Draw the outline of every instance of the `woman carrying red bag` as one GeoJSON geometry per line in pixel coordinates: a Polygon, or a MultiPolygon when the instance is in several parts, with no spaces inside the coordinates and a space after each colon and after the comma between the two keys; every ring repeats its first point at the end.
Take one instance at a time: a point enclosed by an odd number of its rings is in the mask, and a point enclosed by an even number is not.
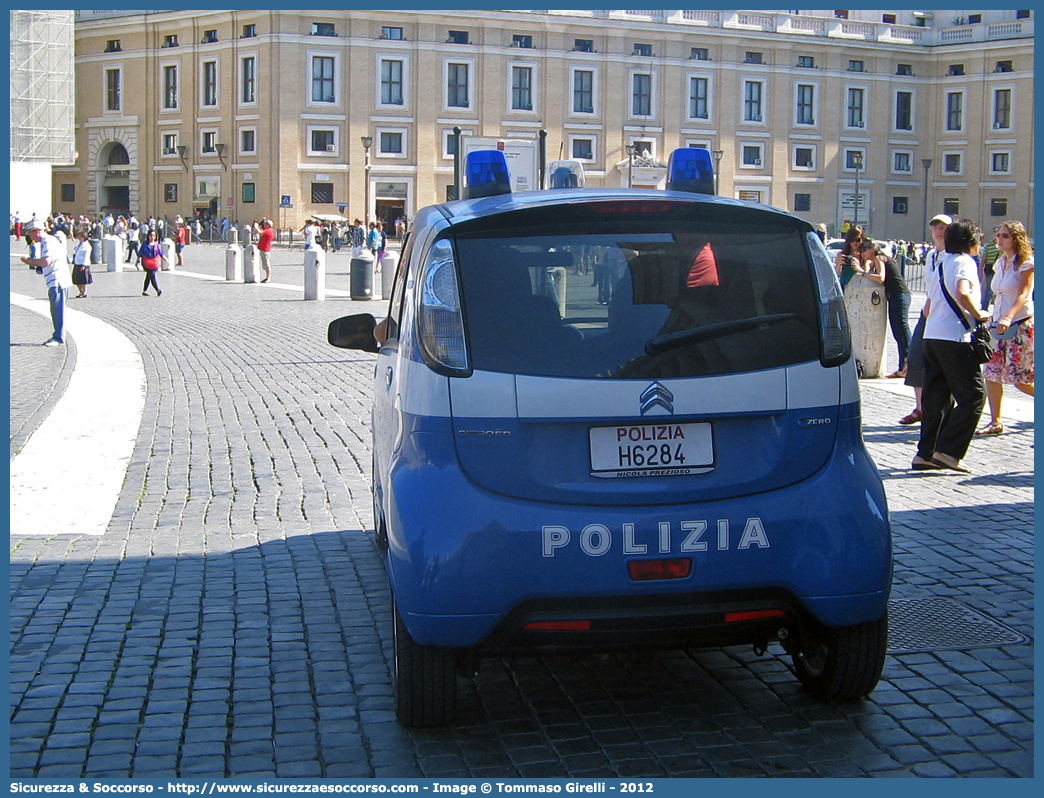
{"type": "Polygon", "coordinates": [[[139,255],[145,274],[142,296],[148,296],[148,288],[150,284],[155,288],[157,297],[163,293],[159,288],[156,278],[156,273],[159,269],[163,257],[161,247],[157,238],[157,233],[153,230],[149,230],[146,239],[139,248],[139,255]]]}

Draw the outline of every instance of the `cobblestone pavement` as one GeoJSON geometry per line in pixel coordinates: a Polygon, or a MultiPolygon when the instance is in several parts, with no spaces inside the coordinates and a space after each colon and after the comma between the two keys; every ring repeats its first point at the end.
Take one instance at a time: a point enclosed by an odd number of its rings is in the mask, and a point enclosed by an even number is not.
{"type": "MultiPolygon", "coordinates": [[[[967,459],[975,475],[907,471],[918,429],[897,426],[912,400],[863,384],[866,441],[885,478],[895,535],[894,599],[937,600],[943,613],[914,624],[909,652],[889,656],[881,686],[865,701],[826,705],[804,694],[777,645],[760,657],[747,648],[487,660],[473,681],[462,682],[457,723],[440,731],[406,731],[395,722],[388,668],[391,629],[385,569],[371,538],[369,399],[373,356],[332,349],[326,342],[326,324],[336,316],[385,306],[339,299],[307,303],[294,291],[160,274],[163,298],[140,296],[141,273],[96,273],[90,297],[71,304],[119,329],[139,346],[148,380],[145,410],[125,485],[107,531],[101,537],[12,537],[10,575],[11,776],[16,777],[175,777],[862,776],[1033,776],[1033,423],[1013,421],[1006,435],[975,441],[967,459]],[[999,627],[1007,639],[940,640],[937,632],[952,619],[961,631],[999,627]]],[[[12,433],[29,424],[73,359],[63,351],[19,346],[43,340],[37,321],[12,308],[12,433]]],[[[187,270],[223,275],[222,249],[189,247],[187,270]]],[[[300,253],[277,252],[275,281],[301,283],[300,253]]],[[[11,290],[41,297],[40,279],[12,266],[11,290]]],[[[331,261],[328,286],[348,288],[346,259],[331,261]]]]}

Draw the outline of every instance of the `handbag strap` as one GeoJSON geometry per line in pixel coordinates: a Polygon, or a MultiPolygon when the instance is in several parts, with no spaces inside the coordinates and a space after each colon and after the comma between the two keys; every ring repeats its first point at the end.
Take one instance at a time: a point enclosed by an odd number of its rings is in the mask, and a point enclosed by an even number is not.
{"type": "Polygon", "coordinates": [[[943,262],[939,262],[938,266],[940,285],[944,295],[949,305],[953,311],[958,317],[964,327],[967,331],[971,331],[972,327],[964,315],[960,310],[957,304],[948,291],[944,282],[944,269],[943,262]]]}

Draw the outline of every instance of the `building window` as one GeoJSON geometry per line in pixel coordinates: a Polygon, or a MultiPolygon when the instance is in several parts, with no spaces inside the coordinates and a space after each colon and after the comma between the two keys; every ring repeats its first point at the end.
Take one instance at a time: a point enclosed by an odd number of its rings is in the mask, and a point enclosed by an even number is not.
{"type": "Polygon", "coordinates": [[[848,127],[855,128],[863,128],[865,125],[865,90],[861,88],[848,88],[847,93],[846,121],[848,127]]]}
{"type": "Polygon", "coordinates": [[[946,128],[949,131],[961,131],[963,124],[963,94],[959,92],[947,93],[946,106],[947,119],[946,128]]]}
{"type": "Polygon", "coordinates": [[[118,40],[108,40],[105,48],[104,52],[119,52],[122,50],[121,41],[117,39],[118,40]]]}
{"type": "Polygon", "coordinates": [[[178,108],[178,68],[174,65],[163,66],[164,99],[163,104],[164,109],[172,110],[178,108]]]}
{"type": "Polygon", "coordinates": [[[948,67],[948,76],[965,76],[965,68],[964,64],[953,64],[948,67]]]}
{"type": "Polygon", "coordinates": [[[389,60],[381,59],[381,103],[385,105],[403,105],[403,60],[389,60]]]}
{"type": "Polygon", "coordinates": [[[704,61],[709,60],[709,52],[708,48],[698,47],[692,47],[690,53],[690,60],[700,60],[704,61]]]}
{"type": "Polygon", "coordinates": [[[762,167],[762,145],[743,145],[742,150],[742,165],[750,167],[762,167]]]}
{"type": "Polygon", "coordinates": [[[807,193],[795,193],[794,197],[793,210],[796,212],[809,212],[811,209],[811,194],[807,193]]]}
{"type": "Polygon", "coordinates": [[[709,115],[708,102],[708,90],[709,82],[707,78],[697,77],[690,77],[689,106],[689,115],[690,119],[708,119],[709,115]]]}
{"type": "Polygon", "coordinates": [[[70,203],[75,202],[75,184],[61,184],[60,194],[61,202],[66,203],[70,203]]]}
{"type": "Polygon", "coordinates": [[[572,140],[572,158],[579,160],[585,160],[590,161],[594,159],[593,139],[585,138],[576,138],[572,140]]]}
{"type": "Polygon", "coordinates": [[[653,55],[652,46],[651,44],[638,43],[634,43],[632,53],[634,56],[650,57],[653,55]]]}
{"type": "Polygon", "coordinates": [[[532,95],[532,67],[513,66],[511,69],[512,75],[511,94],[512,98],[511,105],[512,110],[522,110],[529,111],[533,110],[532,95]]]}
{"type": "Polygon", "coordinates": [[[403,27],[387,26],[382,26],[381,39],[398,40],[403,40],[403,27]]]}
{"type": "Polygon", "coordinates": [[[1016,10],[1016,19],[1029,19],[1031,14],[1029,10],[1016,10]]]}
{"type": "Polygon", "coordinates": [[[962,157],[960,153],[945,153],[943,160],[943,172],[947,174],[960,174],[962,171],[962,157]]]}
{"type": "Polygon", "coordinates": [[[240,132],[240,152],[245,154],[256,153],[256,130],[252,129],[242,129],[240,132]]]}
{"type": "Polygon", "coordinates": [[[797,67],[802,68],[815,68],[815,62],[814,57],[810,56],[805,56],[799,55],[797,58],[797,67]]]}
{"type": "Polygon", "coordinates": [[[178,202],[178,183],[166,183],[164,186],[164,201],[168,203],[174,203],[178,202]]]}
{"type": "Polygon", "coordinates": [[[516,35],[518,34],[512,36],[512,46],[527,49],[532,48],[532,35],[516,35]]]}
{"type": "Polygon", "coordinates": [[[166,36],[165,34],[163,44],[160,46],[163,48],[170,48],[179,46],[178,38],[178,34],[171,34],[166,36]]]}
{"type": "Polygon", "coordinates": [[[912,92],[900,91],[896,93],[895,130],[912,130],[912,103],[913,97],[912,92]]]}
{"type": "Polygon", "coordinates": [[[814,125],[814,102],[815,86],[808,84],[798,84],[797,89],[796,123],[800,125],[814,125]]]}
{"type": "Polygon", "coordinates": [[[589,53],[594,52],[593,39],[584,39],[578,38],[574,40],[574,44],[573,51],[578,52],[587,52],[589,53]]]}
{"type": "Polygon", "coordinates": [[[943,198],[943,213],[955,217],[960,214],[960,202],[958,198],[943,198]]]}
{"type": "Polygon", "coordinates": [[[213,106],[217,105],[217,61],[205,61],[203,64],[203,89],[202,106],[213,106]]]}
{"type": "Polygon", "coordinates": [[[854,72],[860,72],[860,73],[865,71],[865,62],[862,60],[856,60],[852,59],[854,60],[849,60],[848,65],[847,71],[854,72]]]}
{"type": "Polygon", "coordinates": [[[1002,60],[996,62],[995,70],[994,71],[998,73],[1009,73],[1013,71],[1013,60],[1002,60]]]}
{"type": "Polygon", "coordinates": [[[912,173],[912,154],[909,152],[895,152],[893,155],[893,172],[900,173],[912,173]]]}
{"type": "Polygon", "coordinates": [[[106,83],[106,111],[121,111],[121,70],[117,69],[105,69],[106,83]]]}
{"type": "Polygon", "coordinates": [[[744,121],[761,122],[763,117],[762,113],[762,98],[763,84],[759,81],[744,81],[744,113],[743,117],[744,121]]]}
{"type": "Polygon", "coordinates": [[[323,183],[313,182],[311,185],[311,204],[333,204],[333,183],[323,183]]]}
{"type": "Polygon", "coordinates": [[[379,139],[379,147],[378,154],[385,155],[400,155],[404,154],[403,141],[404,138],[402,132],[381,132],[379,139]]]}
{"type": "Polygon", "coordinates": [[[332,37],[336,36],[335,26],[334,23],[322,22],[312,22],[311,35],[316,36],[325,36],[332,37]]]}
{"type": "Polygon", "coordinates": [[[865,171],[867,167],[865,150],[860,148],[848,149],[844,150],[845,170],[857,171],[857,161],[860,164],[858,170],[861,173],[865,171]]]}
{"type": "Polygon", "coordinates": [[[650,116],[652,112],[651,104],[652,98],[652,75],[644,73],[636,73],[632,75],[632,116],[650,116]]]}
{"type": "Polygon", "coordinates": [[[256,194],[255,183],[251,182],[243,182],[241,196],[243,203],[254,203],[256,194]]]}
{"type": "Polygon", "coordinates": [[[745,55],[744,63],[749,64],[763,64],[763,56],[761,52],[747,51],[746,50],[745,55]]]}
{"type": "Polygon", "coordinates": [[[447,68],[447,107],[469,108],[469,65],[465,63],[448,63],[447,68]]]}
{"type": "Polygon", "coordinates": [[[893,197],[892,208],[892,214],[904,215],[908,213],[908,207],[909,205],[907,197],[893,197]]]}
{"type": "Polygon", "coordinates": [[[882,22],[885,24],[896,24],[897,16],[894,14],[882,14],[882,22]]]}
{"type": "Polygon", "coordinates": [[[447,42],[457,44],[469,44],[469,31],[451,30],[448,33],[447,42]]]}
{"type": "Polygon", "coordinates": [[[815,168],[814,159],[815,149],[811,147],[796,147],[794,151],[794,167],[798,169],[807,169],[811,170],[815,168]]]}
{"type": "MultiPolygon", "coordinates": [[[[452,130],[444,130],[444,145],[443,158],[453,158],[456,152],[456,138],[452,130]]],[[[473,135],[474,131],[469,129],[461,129],[461,138],[468,136],[473,135]]]]}
{"type": "Polygon", "coordinates": [[[635,157],[647,156],[651,156],[653,152],[654,141],[648,140],[635,139],[631,142],[635,149],[635,157]]]}
{"type": "Polygon", "coordinates": [[[896,75],[901,76],[913,76],[912,65],[908,64],[903,64],[901,63],[897,65],[896,75]]]}
{"type": "Polygon", "coordinates": [[[216,153],[216,139],[217,133],[214,131],[204,131],[202,134],[202,142],[201,151],[204,153],[216,153]]]}
{"type": "Polygon", "coordinates": [[[969,24],[981,24],[982,20],[982,14],[969,14],[968,21],[969,24]]]}
{"type": "Polygon", "coordinates": [[[311,128],[309,139],[310,150],[309,154],[327,154],[336,152],[335,134],[335,130],[329,129],[311,128]]]}
{"type": "Polygon", "coordinates": [[[993,129],[1010,129],[1012,116],[1012,93],[1011,89],[999,89],[994,92],[993,129]]]}
{"type": "Polygon", "coordinates": [[[214,43],[218,42],[218,37],[216,29],[210,29],[204,31],[203,37],[200,43],[214,43]]]}
{"type": "Polygon", "coordinates": [[[244,24],[243,27],[242,38],[251,38],[256,37],[256,24],[244,24]]]}
{"type": "Polygon", "coordinates": [[[242,58],[242,73],[241,102],[247,104],[256,102],[256,58],[252,56],[242,58]]]}
{"type": "Polygon", "coordinates": [[[178,140],[178,133],[165,133],[162,138],[163,145],[161,154],[169,156],[177,154],[178,140]]]}
{"type": "Polygon", "coordinates": [[[312,56],[311,100],[315,103],[335,103],[335,59],[331,56],[312,56]]]}
{"type": "Polygon", "coordinates": [[[991,155],[991,172],[995,173],[1004,174],[1010,173],[1010,152],[993,152],[991,155]]]}
{"type": "Polygon", "coordinates": [[[1008,202],[1006,198],[992,198],[990,202],[990,215],[994,217],[1008,217],[1008,202]]]}
{"type": "Polygon", "coordinates": [[[594,72],[586,70],[577,70],[574,72],[573,89],[573,111],[576,113],[587,113],[589,114],[594,112],[593,101],[593,88],[594,72]]]}

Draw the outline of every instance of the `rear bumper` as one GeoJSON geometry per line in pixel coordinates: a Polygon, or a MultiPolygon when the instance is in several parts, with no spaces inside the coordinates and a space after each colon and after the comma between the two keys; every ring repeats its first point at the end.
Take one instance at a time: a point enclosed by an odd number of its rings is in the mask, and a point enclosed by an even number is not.
{"type": "Polygon", "coordinates": [[[411,635],[421,644],[490,650],[608,648],[637,644],[701,643],[716,645],[775,636],[780,616],[751,623],[725,623],[724,614],[744,609],[780,608],[792,624],[813,620],[831,627],[875,621],[885,613],[891,578],[891,537],[882,483],[862,444],[857,419],[839,424],[838,445],[825,466],[811,478],[783,489],[722,501],[635,507],[605,507],[546,504],[507,499],[474,486],[458,468],[451,434],[416,432],[407,439],[388,477],[390,490],[383,491],[389,538],[389,573],[398,606],[411,635]],[[691,571],[686,578],[637,582],[629,577],[628,561],[653,559],[690,559],[691,571]],[[525,629],[529,623],[559,620],[591,621],[584,631],[525,629]]]}

